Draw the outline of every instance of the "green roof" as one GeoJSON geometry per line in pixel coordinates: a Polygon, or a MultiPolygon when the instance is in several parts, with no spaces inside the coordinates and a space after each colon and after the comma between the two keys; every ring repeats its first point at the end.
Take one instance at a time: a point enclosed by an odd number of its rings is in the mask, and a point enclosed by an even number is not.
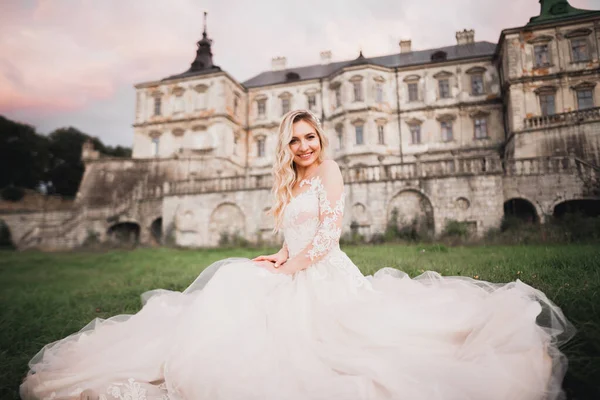
{"type": "Polygon", "coordinates": [[[527,26],[536,25],[571,18],[598,15],[600,16],[600,11],[583,10],[572,7],[567,0],[540,0],[541,6],[541,11],[539,16],[531,18],[527,26]]]}

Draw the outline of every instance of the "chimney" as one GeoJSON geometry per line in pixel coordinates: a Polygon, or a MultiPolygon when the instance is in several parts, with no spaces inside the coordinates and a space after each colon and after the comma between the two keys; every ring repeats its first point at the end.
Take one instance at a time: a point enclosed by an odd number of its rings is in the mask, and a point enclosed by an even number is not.
{"type": "Polygon", "coordinates": [[[475,32],[473,29],[469,30],[465,30],[457,32],[456,34],[457,44],[460,45],[466,44],[470,44],[475,42],[475,32]]]}
{"type": "Polygon", "coordinates": [[[327,64],[331,63],[332,53],[332,52],[328,50],[329,51],[324,51],[320,52],[320,56],[321,64],[327,64]]]}
{"type": "Polygon", "coordinates": [[[404,54],[412,51],[412,45],[411,40],[402,40],[399,42],[400,48],[400,53],[404,54]]]}
{"type": "Polygon", "coordinates": [[[272,59],[272,70],[275,71],[282,70],[286,69],[286,57],[275,57],[273,58],[272,59]]]}

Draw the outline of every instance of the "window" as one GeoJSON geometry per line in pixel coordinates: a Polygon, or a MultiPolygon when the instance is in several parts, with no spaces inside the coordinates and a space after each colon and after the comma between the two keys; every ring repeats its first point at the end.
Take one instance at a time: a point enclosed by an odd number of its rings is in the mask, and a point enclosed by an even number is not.
{"type": "Polygon", "coordinates": [[[480,117],[476,117],[474,121],[475,138],[477,139],[481,139],[488,138],[487,119],[487,118],[482,116],[480,117]]]}
{"type": "Polygon", "coordinates": [[[207,93],[208,87],[205,85],[197,85],[195,88],[196,93],[195,102],[195,109],[198,110],[202,110],[207,108],[207,93]]]}
{"type": "Polygon", "coordinates": [[[238,146],[239,138],[238,134],[234,134],[233,141],[233,155],[237,155],[237,150],[238,146]]]}
{"type": "Polygon", "coordinates": [[[412,144],[420,144],[421,142],[421,125],[419,124],[410,124],[409,127],[411,135],[412,144]]]}
{"type": "Polygon", "coordinates": [[[234,96],[234,100],[233,107],[234,109],[233,112],[236,117],[238,115],[239,105],[239,98],[237,94],[234,96]]]}
{"type": "Polygon", "coordinates": [[[266,113],[266,99],[261,99],[257,101],[257,106],[258,116],[260,117],[264,117],[266,113]]]}
{"type": "Polygon", "coordinates": [[[266,140],[264,137],[260,137],[257,141],[257,155],[260,159],[261,158],[265,156],[265,144],[266,140]]]}
{"type": "Polygon", "coordinates": [[[287,97],[285,97],[281,99],[282,116],[290,111],[290,99],[287,97]]]}
{"type": "Polygon", "coordinates": [[[593,91],[592,89],[583,89],[577,91],[577,96],[578,110],[582,110],[595,107],[594,106],[593,91]]]}
{"type": "Polygon", "coordinates": [[[535,63],[535,67],[546,67],[550,65],[549,44],[545,44],[535,45],[534,48],[535,63]]]}
{"type": "Polygon", "coordinates": [[[183,99],[183,95],[181,94],[179,94],[175,96],[174,105],[174,113],[179,113],[183,112],[184,104],[183,99]]]}
{"type": "Polygon", "coordinates": [[[443,79],[439,80],[439,94],[440,98],[450,98],[450,91],[449,80],[447,79],[443,79]]]}
{"type": "Polygon", "coordinates": [[[335,131],[336,129],[336,134],[338,142],[338,145],[337,150],[339,150],[343,149],[343,127],[340,123],[340,125],[336,126],[335,131]]]}
{"type": "Polygon", "coordinates": [[[379,103],[383,103],[383,87],[381,83],[377,82],[375,86],[376,94],[376,102],[379,103]]]}
{"type": "Polygon", "coordinates": [[[377,130],[378,128],[378,144],[382,144],[381,145],[385,144],[385,130],[383,125],[378,125],[377,130]]]}
{"type": "Polygon", "coordinates": [[[451,121],[441,121],[440,123],[441,127],[442,141],[447,142],[452,141],[453,139],[453,126],[451,121]]]}
{"type": "Polygon", "coordinates": [[[159,137],[153,137],[152,140],[152,155],[156,157],[157,156],[159,155],[159,145],[160,141],[159,137]]]}
{"type": "Polygon", "coordinates": [[[154,115],[157,116],[161,115],[162,100],[161,97],[155,97],[154,100],[154,115]]]}
{"type": "Polygon", "coordinates": [[[316,95],[314,94],[309,94],[308,96],[307,94],[308,109],[311,111],[315,111],[316,109],[316,95]]]}
{"type": "Polygon", "coordinates": [[[408,83],[408,92],[409,102],[414,102],[418,101],[418,83],[414,82],[412,83],[408,83]]]}
{"type": "Polygon", "coordinates": [[[364,143],[364,126],[362,125],[356,125],[355,128],[356,141],[356,145],[363,145],[364,143]]]}
{"type": "Polygon", "coordinates": [[[480,95],[484,94],[484,90],[483,75],[481,74],[473,74],[475,75],[471,75],[471,89],[472,95],[480,95]]]}
{"type": "Polygon", "coordinates": [[[336,108],[341,106],[342,105],[341,86],[337,86],[334,90],[335,90],[335,104],[336,108]]]}
{"type": "Polygon", "coordinates": [[[543,116],[555,115],[555,97],[554,93],[541,93],[539,95],[541,114],[543,116]]]}
{"type": "Polygon", "coordinates": [[[362,84],[362,82],[360,81],[354,81],[353,83],[354,97],[354,101],[363,101],[362,84]]]}
{"type": "Polygon", "coordinates": [[[583,37],[579,37],[571,40],[572,60],[574,62],[580,62],[589,60],[588,50],[587,39],[583,37]]]}

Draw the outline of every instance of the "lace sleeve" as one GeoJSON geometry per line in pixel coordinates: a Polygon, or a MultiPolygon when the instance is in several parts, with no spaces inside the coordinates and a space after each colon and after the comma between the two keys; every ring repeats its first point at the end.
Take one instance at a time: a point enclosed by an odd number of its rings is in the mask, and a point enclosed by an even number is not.
{"type": "Polygon", "coordinates": [[[323,169],[312,183],[319,199],[319,226],[310,244],[305,248],[296,256],[301,265],[305,268],[321,260],[330,250],[338,245],[341,234],[345,197],[343,190],[343,179],[338,165],[333,161],[324,161],[328,164],[323,165],[323,169]]]}

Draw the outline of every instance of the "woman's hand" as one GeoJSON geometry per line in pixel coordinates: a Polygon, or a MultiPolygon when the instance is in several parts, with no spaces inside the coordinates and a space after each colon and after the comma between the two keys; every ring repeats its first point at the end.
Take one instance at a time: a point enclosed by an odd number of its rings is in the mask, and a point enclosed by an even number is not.
{"type": "Polygon", "coordinates": [[[304,268],[298,260],[294,258],[290,259],[278,268],[277,267],[277,272],[280,273],[288,275],[293,275],[298,272],[304,269],[304,268]]]}
{"type": "Polygon", "coordinates": [[[268,261],[272,263],[273,263],[274,268],[278,268],[287,261],[288,257],[287,252],[280,251],[280,252],[274,254],[268,255],[262,255],[257,257],[252,260],[255,261],[268,261]]]}

